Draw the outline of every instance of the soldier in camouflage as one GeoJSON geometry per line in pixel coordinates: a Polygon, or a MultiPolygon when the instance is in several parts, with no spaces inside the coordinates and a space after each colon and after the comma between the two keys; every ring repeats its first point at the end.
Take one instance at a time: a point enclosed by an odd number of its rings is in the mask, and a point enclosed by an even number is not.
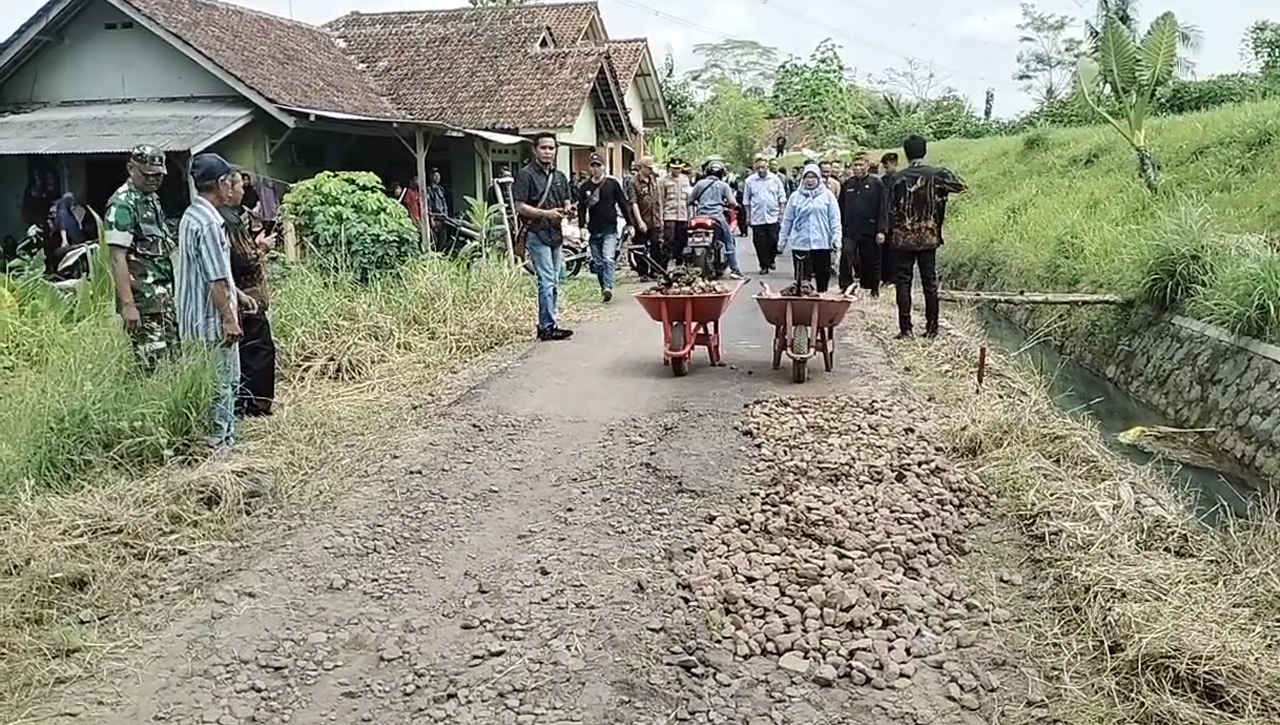
{"type": "Polygon", "coordinates": [[[158,193],[167,171],[164,153],[153,145],[139,145],[132,150],[127,163],[128,181],[110,197],[104,220],[104,238],[110,249],[112,274],[117,294],[117,308],[143,368],[150,369],[162,358],[175,353],[178,345],[177,318],[174,303],[174,278],[173,257],[177,243],[166,225],[158,193]]]}

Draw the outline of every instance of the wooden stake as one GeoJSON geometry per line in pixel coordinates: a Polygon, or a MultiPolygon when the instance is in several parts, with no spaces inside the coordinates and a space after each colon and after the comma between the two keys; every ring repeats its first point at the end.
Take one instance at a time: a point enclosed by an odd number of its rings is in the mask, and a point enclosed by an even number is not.
{"type": "Polygon", "coordinates": [[[980,393],[985,379],[985,374],[987,358],[987,346],[982,346],[979,350],[978,359],[976,392],[980,393]]]}

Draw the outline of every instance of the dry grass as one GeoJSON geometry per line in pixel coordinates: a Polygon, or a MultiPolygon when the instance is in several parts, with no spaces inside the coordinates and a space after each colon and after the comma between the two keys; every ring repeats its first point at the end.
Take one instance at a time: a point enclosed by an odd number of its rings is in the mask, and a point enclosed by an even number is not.
{"type": "Polygon", "coordinates": [[[966,314],[953,313],[957,331],[935,342],[915,342],[892,348],[889,355],[912,378],[912,387],[931,401],[956,453],[973,464],[986,482],[1004,492],[1010,515],[1027,539],[1030,611],[1022,631],[1037,666],[1056,688],[1055,714],[1073,725],[1131,722],[1153,725],[1258,725],[1280,723],[1280,527],[1272,515],[1259,515],[1255,524],[1233,522],[1226,531],[1209,531],[1196,520],[1190,507],[1158,473],[1132,464],[1110,450],[1093,427],[1062,412],[1050,397],[1043,382],[1028,368],[998,352],[989,354],[987,381],[981,393],[975,392],[977,349],[983,334],[966,314]]]}
{"type": "MultiPolygon", "coordinates": [[[[332,500],[370,468],[397,451],[406,434],[482,379],[494,366],[527,350],[534,317],[531,280],[515,270],[470,272],[437,264],[409,268],[400,286],[362,288],[297,268],[278,283],[272,305],[285,375],[276,416],[242,424],[242,444],[230,454],[187,466],[175,463],[143,475],[103,469],[95,478],[54,490],[29,481],[0,496],[0,723],[21,718],[21,708],[61,683],[98,674],[105,656],[133,647],[145,635],[152,604],[174,605],[199,592],[219,571],[236,565],[261,538],[277,537],[304,512],[332,500]]],[[[592,314],[588,285],[578,280],[570,285],[566,310],[570,318],[592,314]]]]}

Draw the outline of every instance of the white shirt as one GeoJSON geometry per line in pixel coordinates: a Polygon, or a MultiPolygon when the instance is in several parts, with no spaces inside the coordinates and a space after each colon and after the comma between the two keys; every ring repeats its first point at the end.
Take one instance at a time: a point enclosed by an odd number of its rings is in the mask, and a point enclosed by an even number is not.
{"type": "Polygon", "coordinates": [[[743,192],[743,204],[749,210],[749,224],[753,226],[779,223],[781,219],[781,210],[786,197],[784,185],[778,175],[769,172],[762,179],[757,172],[752,174],[744,181],[743,192]]]}

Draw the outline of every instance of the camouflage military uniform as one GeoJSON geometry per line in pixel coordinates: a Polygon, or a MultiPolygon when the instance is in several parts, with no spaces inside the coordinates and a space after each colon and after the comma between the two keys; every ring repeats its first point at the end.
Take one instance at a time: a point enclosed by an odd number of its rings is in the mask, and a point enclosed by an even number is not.
{"type": "MultiPolygon", "coordinates": [[[[177,318],[173,294],[175,279],[173,263],[176,241],[165,223],[164,213],[157,194],[140,191],[128,180],[109,200],[104,220],[104,237],[109,246],[126,249],[134,301],[141,318],[139,327],[130,333],[132,344],[145,366],[149,367],[162,357],[175,353],[178,345],[177,318]]],[[[163,153],[151,147],[142,146],[134,149],[131,160],[163,165],[163,153]]],[[[117,297],[117,312],[121,306],[117,297]]]]}

